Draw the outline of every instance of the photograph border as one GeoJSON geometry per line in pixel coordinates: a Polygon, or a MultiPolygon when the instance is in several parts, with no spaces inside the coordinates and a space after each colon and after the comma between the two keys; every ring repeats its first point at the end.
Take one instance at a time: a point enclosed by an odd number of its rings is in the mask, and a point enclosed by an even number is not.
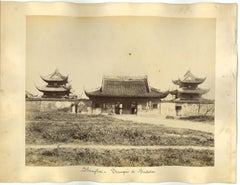
{"type": "MultiPolygon", "coordinates": [[[[14,3],[2,2],[3,27],[2,32],[3,39],[2,44],[4,49],[2,56],[1,77],[2,77],[1,108],[1,122],[4,121],[4,133],[1,137],[1,145],[5,155],[2,155],[1,160],[2,164],[0,181],[40,182],[47,181],[63,182],[77,180],[88,180],[100,182],[155,182],[178,181],[194,183],[215,182],[235,182],[236,174],[236,82],[237,74],[236,19],[236,4],[224,4],[202,3],[190,5],[173,5],[158,3],[143,3],[145,4],[121,3],[87,4],[55,3],[37,3],[33,2],[23,3],[14,3]],[[83,167],[25,167],[25,145],[24,141],[25,133],[25,75],[26,15],[43,15],[92,16],[114,16],[118,15],[139,16],[188,17],[194,18],[203,17],[207,17],[216,18],[217,22],[216,27],[216,63],[215,86],[215,167],[154,167],[150,168],[156,173],[140,174],[110,174],[111,168],[100,168],[108,172],[106,175],[89,172],[83,172],[83,167]],[[18,109],[12,116],[9,110],[14,110],[18,109]],[[191,174],[185,177],[181,174],[191,174]],[[8,111],[3,107],[9,107],[8,111]],[[15,70],[10,70],[14,67],[15,70]],[[17,152],[18,155],[13,155],[17,152]]],[[[126,168],[117,168],[120,170],[126,170],[126,168]]]]}

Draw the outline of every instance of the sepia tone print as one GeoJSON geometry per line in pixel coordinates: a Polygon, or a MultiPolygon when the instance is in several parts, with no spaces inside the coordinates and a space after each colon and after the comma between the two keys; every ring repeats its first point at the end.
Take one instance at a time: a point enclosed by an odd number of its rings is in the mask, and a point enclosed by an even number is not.
{"type": "Polygon", "coordinates": [[[184,166],[199,167],[214,166],[214,134],[215,98],[215,19],[199,19],[148,17],[110,17],[90,18],[72,17],[28,16],[27,21],[26,93],[25,158],[25,166],[83,166],[128,167],[184,166]]]}

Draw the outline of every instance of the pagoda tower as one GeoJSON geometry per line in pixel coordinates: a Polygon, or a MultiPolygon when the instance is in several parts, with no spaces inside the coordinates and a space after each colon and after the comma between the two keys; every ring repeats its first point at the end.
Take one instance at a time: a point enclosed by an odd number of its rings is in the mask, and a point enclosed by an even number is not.
{"type": "Polygon", "coordinates": [[[56,69],[54,72],[46,76],[41,76],[42,80],[43,80],[48,84],[42,87],[36,87],[39,91],[43,93],[43,96],[41,97],[48,98],[57,98],[68,97],[71,89],[71,87],[68,83],[68,76],[64,76],[56,69]]]}
{"type": "Polygon", "coordinates": [[[207,93],[210,90],[208,89],[202,89],[197,86],[201,84],[207,79],[205,78],[200,78],[196,77],[189,71],[188,70],[182,79],[174,80],[173,81],[174,84],[179,86],[178,90],[176,92],[176,101],[185,102],[199,102],[203,100],[202,97],[202,95],[207,93]]]}

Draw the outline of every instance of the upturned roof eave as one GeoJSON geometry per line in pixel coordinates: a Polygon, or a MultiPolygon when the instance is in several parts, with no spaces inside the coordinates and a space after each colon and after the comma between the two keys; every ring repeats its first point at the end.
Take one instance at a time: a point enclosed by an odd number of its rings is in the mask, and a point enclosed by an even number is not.
{"type": "Polygon", "coordinates": [[[202,89],[200,90],[185,90],[177,91],[180,93],[193,94],[205,94],[209,92],[211,90],[209,89],[202,89]]]}
{"type": "Polygon", "coordinates": [[[40,76],[42,80],[43,80],[48,83],[49,82],[67,82],[68,78],[68,76],[64,77],[66,78],[60,79],[56,79],[44,76],[40,76]]]}
{"type": "Polygon", "coordinates": [[[120,95],[119,96],[115,95],[97,95],[93,94],[95,95],[87,94],[85,95],[90,98],[96,97],[95,98],[101,97],[116,98],[158,98],[162,99],[166,97],[165,95],[163,96],[151,96],[145,95],[147,96],[143,95],[145,96],[134,96],[120,95]]]}
{"type": "Polygon", "coordinates": [[[69,89],[59,89],[61,88],[57,89],[55,87],[54,91],[52,88],[46,87],[42,88],[44,87],[38,87],[36,86],[37,89],[41,92],[68,92],[71,90],[69,89]]]}
{"type": "Polygon", "coordinates": [[[119,95],[105,94],[99,91],[95,91],[89,92],[85,91],[86,96],[90,98],[93,97],[106,97],[121,98],[164,98],[170,93],[166,92],[161,93],[158,95],[154,95],[150,93],[151,94],[139,95],[119,95]]]}
{"type": "Polygon", "coordinates": [[[182,80],[180,79],[176,80],[172,80],[172,82],[176,85],[191,84],[199,84],[203,83],[206,79],[207,78],[201,78],[203,79],[195,80],[196,81],[190,80],[182,80]]]}

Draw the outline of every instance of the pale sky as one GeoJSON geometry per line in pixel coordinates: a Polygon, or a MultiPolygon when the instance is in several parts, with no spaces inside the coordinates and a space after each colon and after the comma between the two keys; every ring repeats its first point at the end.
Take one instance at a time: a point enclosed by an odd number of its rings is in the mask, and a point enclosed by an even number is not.
{"type": "Polygon", "coordinates": [[[68,17],[32,16],[27,18],[26,88],[30,93],[37,94],[42,94],[34,87],[45,85],[40,76],[52,73],[56,68],[64,75],[68,74],[74,93],[78,94],[82,94],[84,89],[90,89],[100,87],[103,75],[148,75],[149,84],[164,91],[170,89],[177,88],[171,81],[184,75],[187,70],[191,70],[197,77],[207,77],[206,81],[198,87],[206,88],[210,88],[210,92],[203,97],[208,98],[214,98],[215,74],[215,19],[202,19],[198,18],[194,19],[154,17],[90,17],[86,18],[80,17],[68,17]]]}

